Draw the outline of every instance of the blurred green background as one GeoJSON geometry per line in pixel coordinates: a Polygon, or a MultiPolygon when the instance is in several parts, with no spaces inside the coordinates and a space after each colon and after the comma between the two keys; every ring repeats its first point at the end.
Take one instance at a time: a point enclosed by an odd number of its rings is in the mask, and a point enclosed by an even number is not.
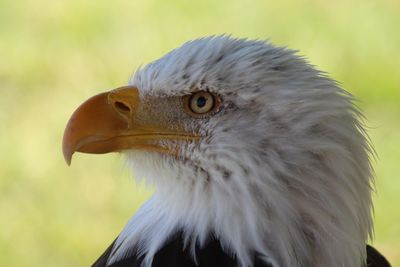
{"type": "Polygon", "coordinates": [[[365,0],[243,1],[229,0],[185,1],[181,0],[103,1],[0,0],[0,238],[0,266],[88,266],[100,255],[122,228],[128,219],[150,194],[144,187],[135,185],[122,163],[122,159],[115,154],[103,155],[76,155],[70,168],[65,164],[61,152],[61,139],[66,122],[73,111],[82,101],[95,94],[125,84],[132,73],[140,65],[156,59],[187,40],[207,35],[229,33],[239,37],[269,39],[276,44],[297,49],[321,69],[327,71],[347,89],[358,97],[368,120],[369,131],[377,152],[375,210],[376,237],[373,244],[391,260],[394,266],[400,266],[400,180],[398,176],[400,166],[400,0],[365,0]]]}

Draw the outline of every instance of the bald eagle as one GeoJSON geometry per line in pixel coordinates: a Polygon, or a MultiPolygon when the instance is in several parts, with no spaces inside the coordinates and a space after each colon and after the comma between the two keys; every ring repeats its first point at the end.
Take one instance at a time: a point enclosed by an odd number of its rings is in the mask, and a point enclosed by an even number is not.
{"type": "Polygon", "coordinates": [[[138,179],[145,178],[155,189],[154,194],[128,222],[116,239],[93,266],[192,267],[333,267],[390,266],[384,257],[372,247],[366,245],[373,232],[371,192],[373,188],[373,173],[370,161],[372,149],[363,126],[360,112],[354,104],[353,97],[325,74],[317,70],[294,51],[257,40],[235,39],[228,36],[213,36],[188,42],[159,59],[138,70],[127,85],[92,97],[77,109],[66,126],[63,142],[63,153],[69,165],[74,152],[95,153],[122,152],[138,179]]]}

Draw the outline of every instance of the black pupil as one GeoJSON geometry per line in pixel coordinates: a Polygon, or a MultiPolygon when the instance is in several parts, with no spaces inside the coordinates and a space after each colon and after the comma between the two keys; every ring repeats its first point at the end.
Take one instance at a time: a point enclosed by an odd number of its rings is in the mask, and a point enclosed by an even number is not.
{"type": "Polygon", "coordinates": [[[205,106],[207,101],[208,100],[204,97],[199,97],[196,102],[197,107],[201,108],[205,106]]]}

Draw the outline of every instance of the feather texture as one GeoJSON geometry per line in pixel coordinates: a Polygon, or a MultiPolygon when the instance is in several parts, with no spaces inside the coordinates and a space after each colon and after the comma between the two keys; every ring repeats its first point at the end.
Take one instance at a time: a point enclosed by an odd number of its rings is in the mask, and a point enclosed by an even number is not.
{"type": "MultiPolygon", "coordinates": [[[[366,260],[365,242],[372,236],[372,209],[371,196],[373,177],[369,158],[372,152],[359,110],[355,106],[353,97],[323,73],[318,71],[292,50],[276,47],[267,42],[237,39],[225,35],[191,41],[137,71],[129,83],[139,89],[142,98],[186,95],[197,90],[205,90],[218,94],[223,100],[221,111],[213,117],[189,121],[187,127],[192,129],[194,123],[207,137],[198,145],[181,145],[181,159],[144,151],[126,151],[126,159],[138,180],[145,176],[145,181],[156,188],[154,195],[127,224],[112,248],[108,262],[109,266],[135,255],[140,258],[143,267],[151,266],[168,241],[179,232],[181,239],[180,244],[196,263],[198,253],[207,248],[209,235],[213,232],[222,252],[234,259],[239,267],[254,266],[254,253],[266,265],[286,267],[337,266],[351,267],[364,265],[366,260]]],[[[164,146],[177,146],[165,141],[164,146]]]]}

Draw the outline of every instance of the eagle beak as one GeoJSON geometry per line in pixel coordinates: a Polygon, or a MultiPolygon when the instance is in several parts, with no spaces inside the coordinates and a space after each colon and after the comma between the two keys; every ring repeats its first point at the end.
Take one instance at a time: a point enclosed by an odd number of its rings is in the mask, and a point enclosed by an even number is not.
{"type": "Polygon", "coordinates": [[[180,133],[170,131],[156,123],[142,122],[138,113],[140,102],[138,89],[132,86],[124,86],[111,91],[99,94],[89,99],[85,102],[74,112],[69,121],[64,132],[63,143],[63,151],[64,157],[68,165],[70,166],[72,155],[76,152],[99,154],[130,149],[141,149],[171,154],[178,153],[172,149],[168,149],[161,146],[157,145],[158,141],[168,139],[190,139],[190,136],[180,133]]]}

